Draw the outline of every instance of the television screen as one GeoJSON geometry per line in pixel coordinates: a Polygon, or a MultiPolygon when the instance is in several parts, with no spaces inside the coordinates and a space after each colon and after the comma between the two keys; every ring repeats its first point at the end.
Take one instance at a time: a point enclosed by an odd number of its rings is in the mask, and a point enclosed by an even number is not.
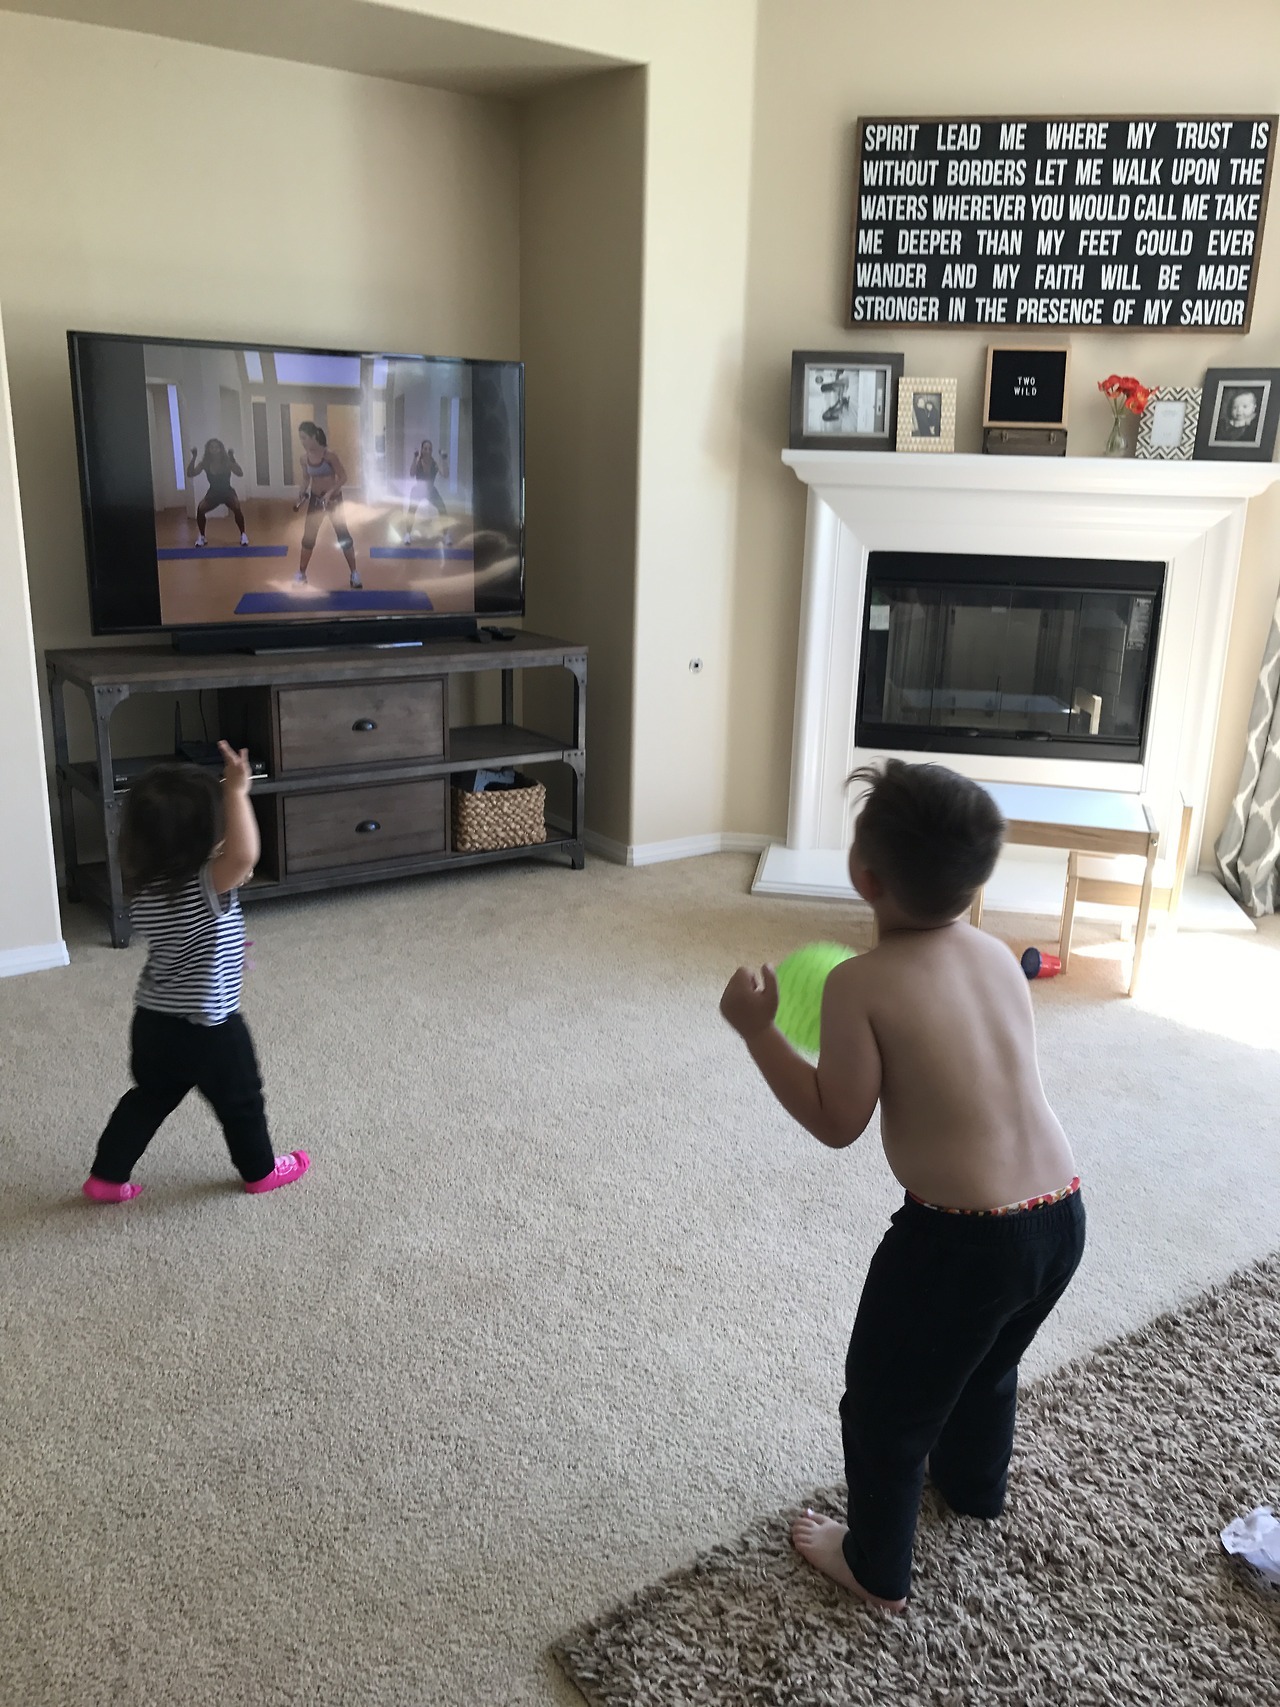
{"type": "Polygon", "coordinates": [[[425,632],[443,620],[523,612],[523,367],[516,363],[141,338],[72,332],[69,336],[94,633],[245,628],[303,623],[420,622],[425,632]]]}

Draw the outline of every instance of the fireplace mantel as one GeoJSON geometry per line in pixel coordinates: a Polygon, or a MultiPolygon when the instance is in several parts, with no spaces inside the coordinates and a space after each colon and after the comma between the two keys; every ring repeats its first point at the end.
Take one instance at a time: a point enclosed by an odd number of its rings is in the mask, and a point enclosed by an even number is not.
{"type": "Polygon", "coordinates": [[[862,491],[988,493],[1058,496],[1072,494],[1089,497],[1129,496],[1173,502],[1204,500],[1247,501],[1280,479],[1280,464],[1225,461],[1171,462],[1130,458],[1106,458],[787,450],[781,457],[803,483],[811,488],[850,488],[862,491]]]}
{"type": "Polygon", "coordinates": [[[1144,761],[1124,764],[1023,757],[945,760],[978,780],[1112,789],[1141,795],[1153,805],[1162,830],[1176,821],[1180,796],[1194,807],[1192,865],[1198,860],[1248,500],[1280,479],[1280,464],[830,451],[784,451],[783,462],[809,487],[787,845],[767,850],[754,884],[757,892],[831,896],[851,893],[842,867],[853,821],[845,780],[852,769],[881,755],[855,746],[855,708],[867,559],[872,550],[961,552],[1156,560],[1168,564],[1150,736],[1144,761]]]}

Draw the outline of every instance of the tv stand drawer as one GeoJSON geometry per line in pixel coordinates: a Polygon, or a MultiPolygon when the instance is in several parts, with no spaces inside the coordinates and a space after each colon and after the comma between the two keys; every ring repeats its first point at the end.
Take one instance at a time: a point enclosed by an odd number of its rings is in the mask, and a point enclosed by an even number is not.
{"type": "Polygon", "coordinates": [[[417,680],[283,688],[278,690],[277,703],[280,772],[360,766],[414,759],[436,759],[445,757],[445,726],[444,679],[438,677],[417,680]]]}
{"type": "Polygon", "coordinates": [[[446,845],[446,781],[440,777],[422,780],[372,785],[285,797],[283,804],[285,874],[289,874],[413,857],[443,851],[446,845]]]}

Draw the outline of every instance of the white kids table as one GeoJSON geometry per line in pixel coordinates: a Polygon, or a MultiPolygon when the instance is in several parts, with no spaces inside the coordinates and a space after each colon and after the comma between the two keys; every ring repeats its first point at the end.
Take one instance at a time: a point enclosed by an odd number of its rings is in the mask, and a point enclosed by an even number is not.
{"type": "MultiPolygon", "coordinates": [[[[1077,898],[1137,906],[1137,919],[1128,995],[1136,991],[1151,907],[1159,833],[1149,809],[1137,796],[1105,791],[1048,786],[983,783],[1006,819],[1006,843],[1068,849],[1068,865],[1060,928],[1060,956],[1063,974],[1068,971],[1073,923],[1077,898]],[[1080,854],[1141,855],[1146,863],[1141,885],[1080,878],[1078,867],[1080,854]]],[[[1190,809],[1184,805],[1174,883],[1165,900],[1171,916],[1177,914],[1190,836],[1190,809]]],[[[978,891],[971,906],[970,923],[980,927],[983,910],[983,890],[978,891]]]]}

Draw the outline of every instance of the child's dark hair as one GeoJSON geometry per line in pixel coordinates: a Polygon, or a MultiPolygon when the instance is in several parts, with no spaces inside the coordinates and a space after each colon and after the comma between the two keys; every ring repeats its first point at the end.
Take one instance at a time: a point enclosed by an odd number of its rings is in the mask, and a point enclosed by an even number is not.
{"type": "Polygon", "coordinates": [[[966,910],[974,895],[989,879],[1002,845],[1005,823],[993,799],[981,786],[938,764],[913,764],[890,758],[881,766],[868,766],[855,771],[849,781],[865,783],[868,789],[856,827],[856,841],[860,856],[896,902],[913,918],[928,924],[950,921],[966,910]]]}
{"type": "Polygon", "coordinates": [[[152,767],[133,783],[125,798],[119,837],[119,857],[125,891],[130,897],[156,884],[172,891],[182,886],[204,866],[223,836],[223,809],[219,773],[194,765],[166,764],[152,767]]]}

